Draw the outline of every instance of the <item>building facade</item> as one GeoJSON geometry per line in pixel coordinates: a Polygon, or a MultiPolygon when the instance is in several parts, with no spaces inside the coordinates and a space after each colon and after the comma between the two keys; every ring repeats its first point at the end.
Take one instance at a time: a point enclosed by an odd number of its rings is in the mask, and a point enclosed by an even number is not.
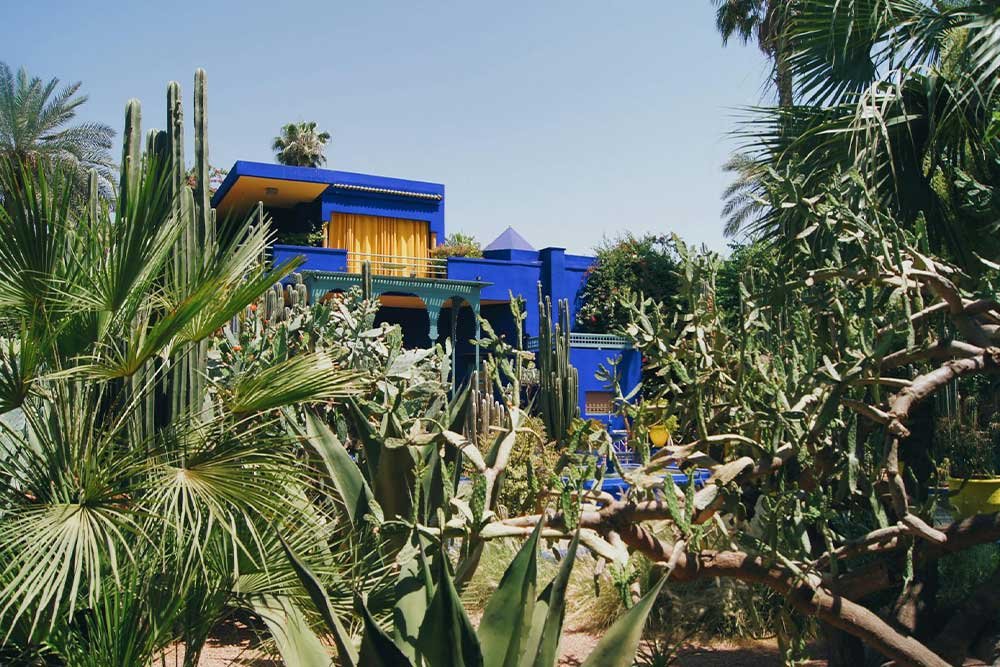
{"type": "MultiPolygon", "coordinates": [[[[372,291],[382,303],[377,320],[400,324],[407,347],[426,347],[450,337],[455,347],[456,375],[459,381],[476,367],[478,348],[471,343],[480,336],[480,317],[498,334],[513,342],[518,332],[510,308],[511,297],[524,300],[523,334],[529,350],[538,334],[538,292],[554,304],[566,299],[574,323],[577,301],[594,258],[566,253],[564,248],[548,247],[537,250],[515,230],[509,227],[484,249],[482,258],[435,256],[434,249],[445,241],[445,187],[441,184],[332,170],[237,161],[213,197],[218,216],[244,215],[261,204],[285,239],[301,239],[301,244],[277,243],[272,251],[275,264],[302,255],[301,273],[313,303],[331,291],[342,291],[361,283],[361,264],[370,266],[372,291]]],[[[571,362],[579,370],[581,416],[610,421],[611,388],[596,377],[599,367],[614,367],[626,393],[637,385],[641,377],[641,357],[627,342],[612,335],[571,333],[571,362]]]]}

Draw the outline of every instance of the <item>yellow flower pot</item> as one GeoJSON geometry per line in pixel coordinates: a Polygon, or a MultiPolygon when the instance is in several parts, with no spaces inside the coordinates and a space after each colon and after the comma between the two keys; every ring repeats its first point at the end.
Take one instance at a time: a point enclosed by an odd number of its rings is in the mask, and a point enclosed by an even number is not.
{"type": "Polygon", "coordinates": [[[652,443],[655,447],[663,447],[667,442],[669,440],[670,434],[664,425],[660,424],[656,424],[649,427],[649,436],[652,443]]]}
{"type": "Polygon", "coordinates": [[[978,514],[996,512],[1000,511],[1000,477],[966,480],[948,477],[948,487],[951,492],[959,491],[954,495],[950,496],[950,501],[962,518],[978,514]]]}

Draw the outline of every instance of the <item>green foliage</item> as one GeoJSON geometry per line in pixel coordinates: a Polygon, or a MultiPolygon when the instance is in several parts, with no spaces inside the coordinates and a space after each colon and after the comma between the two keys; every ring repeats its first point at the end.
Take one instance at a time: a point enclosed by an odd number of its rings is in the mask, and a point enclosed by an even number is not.
{"type": "Polygon", "coordinates": [[[998,215],[1000,202],[992,184],[997,183],[1000,151],[993,118],[998,108],[996,16],[989,3],[883,3],[822,0],[803,4],[786,26],[786,38],[797,47],[787,63],[803,102],[793,107],[755,109],[744,128],[747,150],[730,164],[738,179],[726,193],[730,234],[741,230],[758,239],[791,238],[804,229],[790,225],[796,217],[794,210],[771,206],[777,179],[796,178],[808,196],[841,173],[854,169],[881,209],[910,231],[926,225],[930,247],[975,276],[981,269],[975,255],[994,256],[998,249],[988,231],[998,215]]]}
{"type": "Polygon", "coordinates": [[[734,36],[744,44],[755,41],[759,49],[771,60],[773,69],[772,78],[778,97],[779,106],[788,108],[793,102],[793,81],[789,66],[792,47],[787,35],[787,24],[794,18],[796,10],[793,3],[770,0],[713,0],[716,10],[716,27],[720,34],[724,45],[734,36]]]}
{"type": "Polygon", "coordinates": [[[448,235],[442,244],[432,249],[430,253],[432,257],[445,258],[453,256],[478,258],[483,256],[480,242],[472,236],[458,231],[448,235]]]}
{"type": "MultiPolygon", "coordinates": [[[[209,196],[213,196],[227,176],[230,170],[224,168],[209,166],[207,175],[209,184],[208,189],[209,196]]],[[[191,167],[186,173],[187,185],[193,189],[197,188],[199,175],[197,167],[191,167]]]]}
{"type": "Polygon", "coordinates": [[[974,410],[971,414],[940,418],[936,423],[935,438],[938,450],[936,454],[950,463],[949,474],[953,477],[961,479],[973,477],[991,477],[1000,474],[1000,422],[991,421],[983,427],[979,423],[974,410]]]}
{"type": "Polygon", "coordinates": [[[641,294],[669,309],[676,304],[678,285],[676,275],[678,259],[670,237],[646,235],[639,238],[626,231],[622,236],[606,242],[596,249],[596,261],[589,273],[586,284],[580,294],[576,320],[578,330],[599,333],[616,333],[628,324],[628,313],[624,304],[641,294]]]}
{"type": "MultiPolygon", "coordinates": [[[[446,554],[438,552],[433,555],[435,577],[419,577],[414,583],[422,583],[429,602],[424,609],[414,655],[398,637],[407,635],[397,627],[391,637],[370,616],[361,597],[356,600],[366,620],[361,646],[362,656],[369,655],[364,664],[408,665],[423,664],[429,667],[448,665],[506,666],[511,665],[554,666],[565,613],[565,594],[576,559],[578,534],[570,543],[562,564],[553,579],[537,594],[537,555],[542,524],[538,522],[531,535],[511,561],[486,605],[479,627],[474,631],[455,590],[446,554]]],[[[663,578],[607,632],[586,663],[595,667],[632,664],[645,622],[665,581],[663,578]]],[[[297,572],[339,643],[346,640],[343,626],[332,613],[322,611],[331,609],[319,579],[288,549],[297,572]]],[[[358,664],[352,647],[345,645],[340,649],[345,664],[358,664]]],[[[419,546],[406,557],[419,561],[425,558],[423,546],[419,546]]],[[[393,617],[397,623],[404,615],[394,613],[393,617]]]]}
{"type": "Polygon", "coordinates": [[[324,150],[331,137],[330,133],[323,131],[317,131],[317,122],[298,122],[285,124],[282,128],[279,135],[275,137],[272,143],[272,149],[276,154],[277,161],[282,165],[309,167],[315,168],[324,165],[326,161],[324,150]]]}
{"type": "Polygon", "coordinates": [[[775,279],[770,267],[777,263],[771,246],[761,241],[744,243],[729,243],[729,254],[723,261],[719,268],[716,280],[717,304],[730,329],[738,329],[740,320],[746,315],[745,309],[747,301],[744,292],[752,295],[774,290],[775,284],[767,282],[775,279]]]}
{"type": "MultiPolygon", "coordinates": [[[[497,497],[497,510],[501,516],[517,516],[534,513],[543,507],[550,477],[555,473],[560,454],[548,439],[543,421],[537,417],[528,417],[515,437],[515,441],[504,476],[503,483],[497,497]]],[[[482,443],[480,448],[484,448],[491,443],[482,443]]]]}
{"type": "Polygon", "coordinates": [[[195,189],[186,184],[179,85],[168,86],[167,132],[152,132],[143,151],[139,103],[127,104],[120,187],[112,206],[98,200],[97,175],[91,173],[89,201],[74,205],[74,180],[59,165],[0,162],[0,188],[6,195],[0,214],[0,302],[19,337],[0,352],[5,426],[0,441],[0,626],[15,629],[2,637],[3,652],[29,658],[45,652],[65,665],[147,664],[170,643],[183,642],[186,665],[194,665],[213,625],[231,606],[252,606],[252,595],[281,588],[271,576],[289,572],[269,526],[290,524],[289,540],[302,547],[305,536],[325,540],[332,508],[321,503],[306,506],[314,475],[282,424],[282,409],[339,399],[356,392],[358,371],[333,372],[331,355],[301,355],[292,366],[277,364],[254,377],[231,375],[224,387],[209,381],[210,337],[242,315],[294,266],[267,268],[260,259],[270,235],[266,219],[233,220],[220,235],[208,202],[205,76],[200,70],[194,78],[195,189]]]}
{"type": "Polygon", "coordinates": [[[275,243],[282,244],[311,247],[323,247],[324,239],[324,234],[321,227],[308,231],[294,231],[280,230],[276,236],[275,243]]]}
{"type": "Polygon", "coordinates": [[[937,565],[938,573],[941,583],[941,590],[939,594],[939,602],[942,613],[954,612],[961,608],[969,596],[986,583],[1000,565],[1000,547],[994,544],[982,544],[963,552],[950,555],[941,559],[937,565]]]}
{"type": "Polygon", "coordinates": [[[88,99],[86,95],[79,94],[81,83],[77,82],[58,88],[60,81],[54,78],[46,82],[37,77],[31,77],[23,67],[15,74],[6,63],[0,62],[0,154],[6,159],[24,165],[46,164],[58,169],[70,177],[77,189],[74,196],[86,195],[90,170],[96,170],[99,193],[106,198],[111,196],[114,165],[110,152],[114,131],[107,125],[90,122],[68,126],[88,99]]]}

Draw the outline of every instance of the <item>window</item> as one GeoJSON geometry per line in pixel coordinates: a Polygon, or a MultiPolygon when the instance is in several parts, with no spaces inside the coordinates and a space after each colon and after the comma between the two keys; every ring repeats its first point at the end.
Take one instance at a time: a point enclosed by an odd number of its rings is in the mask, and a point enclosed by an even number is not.
{"type": "Polygon", "coordinates": [[[607,391],[587,391],[585,394],[585,413],[591,415],[606,415],[611,413],[613,404],[614,397],[612,393],[607,391]]]}

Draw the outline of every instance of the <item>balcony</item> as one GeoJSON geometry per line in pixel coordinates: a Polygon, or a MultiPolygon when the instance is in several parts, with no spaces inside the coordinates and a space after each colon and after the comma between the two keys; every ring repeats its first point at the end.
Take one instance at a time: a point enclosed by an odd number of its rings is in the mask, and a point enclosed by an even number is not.
{"type": "Polygon", "coordinates": [[[305,256],[305,263],[300,267],[300,271],[318,271],[360,274],[363,263],[368,261],[373,275],[409,278],[444,279],[448,277],[448,267],[446,258],[416,257],[370,253],[359,253],[349,252],[343,249],[275,244],[273,248],[273,261],[277,264],[297,256],[305,256]]]}
{"type": "Polygon", "coordinates": [[[350,273],[360,273],[363,263],[368,262],[373,275],[384,276],[399,276],[413,278],[438,278],[442,279],[447,277],[447,262],[446,258],[414,257],[368,253],[353,253],[347,253],[346,270],[350,273]]]}
{"type": "MultiPolygon", "coordinates": [[[[344,291],[362,284],[361,268],[364,262],[370,262],[372,277],[370,286],[373,296],[392,295],[416,296],[428,313],[428,338],[432,343],[438,339],[438,322],[441,310],[446,307],[459,307],[463,302],[471,307],[476,317],[476,339],[479,337],[478,317],[480,310],[480,292],[488,283],[482,281],[448,279],[446,258],[423,258],[366,253],[351,253],[342,249],[337,249],[276,244],[272,248],[272,260],[276,265],[300,256],[305,256],[305,262],[299,269],[308,291],[308,303],[318,303],[330,292],[344,291]]],[[[476,352],[478,366],[478,346],[476,352]]]]}

